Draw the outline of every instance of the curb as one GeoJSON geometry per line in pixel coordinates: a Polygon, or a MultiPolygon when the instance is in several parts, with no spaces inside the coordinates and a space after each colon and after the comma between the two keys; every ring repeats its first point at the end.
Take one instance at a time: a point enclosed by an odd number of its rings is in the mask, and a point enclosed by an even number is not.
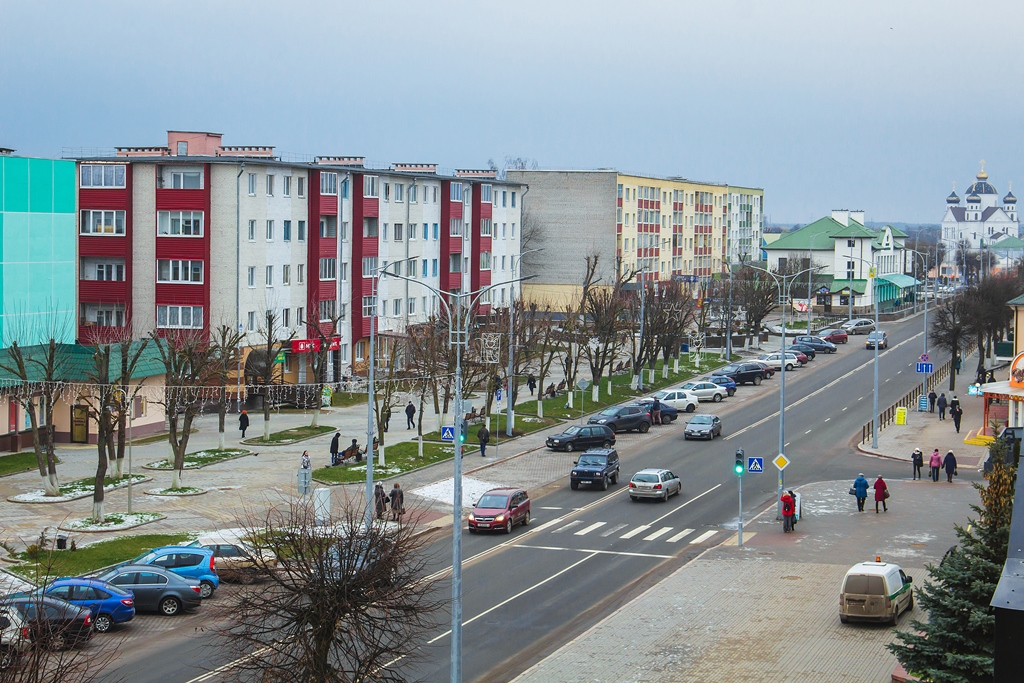
{"type": "MultiPolygon", "coordinates": [[[[31,505],[61,503],[66,503],[93,496],[93,492],[88,492],[81,495],[70,498],[60,497],[60,499],[46,500],[24,501],[14,500],[15,496],[23,494],[16,494],[7,498],[6,500],[13,503],[31,505]]],[[[115,491],[128,488],[128,483],[122,485],[114,486],[108,489],[104,488],[105,494],[115,491]]],[[[151,481],[153,477],[145,476],[143,478],[133,483],[133,486],[151,481]]]]}
{"type": "Polygon", "coordinates": [[[911,462],[910,459],[889,455],[873,450],[861,443],[857,443],[856,447],[861,453],[870,457],[874,457],[907,463],[911,462]]]}
{"type": "MultiPolygon", "coordinates": [[[[256,453],[248,449],[246,452],[237,454],[209,463],[189,468],[188,466],[182,469],[192,471],[215,465],[249,456],[256,455],[256,453]]],[[[153,467],[151,462],[141,466],[142,469],[161,472],[174,472],[173,465],[167,468],[159,467],[153,467]]]]}
{"type": "Polygon", "coordinates": [[[166,519],[165,515],[160,514],[158,517],[131,526],[118,529],[97,529],[93,530],[81,529],[70,529],[60,525],[56,528],[73,533],[85,534],[94,533],[118,533],[131,530],[148,524],[166,519]]]}
{"type": "Polygon", "coordinates": [[[320,433],[288,441],[268,442],[264,443],[257,440],[249,439],[240,440],[240,443],[249,446],[266,446],[270,447],[281,446],[288,446],[325,436],[332,431],[336,431],[337,427],[331,427],[320,433]]]}
{"type": "Polygon", "coordinates": [[[155,491],[162,491],[160,490],[149,490],[144,492],[145,495],[167,498],[182,498],[203,495],[209,492],[210,489],[202,489],[197,492],[175,493],[152,492],[155,491]]]}

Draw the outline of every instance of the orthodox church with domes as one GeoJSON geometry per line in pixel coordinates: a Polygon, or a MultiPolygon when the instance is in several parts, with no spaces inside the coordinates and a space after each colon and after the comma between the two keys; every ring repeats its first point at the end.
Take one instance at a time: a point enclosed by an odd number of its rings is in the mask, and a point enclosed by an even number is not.
{"type": "Polygon", "coordinates": [[[1009,238],[1020,239],[1020,231],[1015,197],[1011,190],[1000,200],[997,190],[990,182],[982,161],[982,168],[976,177],[976,181],[966,190],[965,205],[961,205],[961,201],[955,190],[946,199],[946,211],[941,224],[942,238],[947,250],[947,261],[951,261],[958,243],[965,241],[975,250],[990,247],[1001,240],[1009,238]]]}

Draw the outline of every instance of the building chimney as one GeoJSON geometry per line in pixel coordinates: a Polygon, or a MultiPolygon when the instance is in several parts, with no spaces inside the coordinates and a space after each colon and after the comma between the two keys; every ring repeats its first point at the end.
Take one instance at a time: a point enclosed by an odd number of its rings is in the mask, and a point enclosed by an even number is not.
{"type": "Polygon", "coordinates": [[[865,212],[862,210],[851,210],[849,213],[849,219],[853,220],[862,225],[865,225],[865,212]]]}
{"type": "Polygon", "coordinates": [[[850,210],[832,210],[831,215],[832,219],[836,221],[845,226],[849,225],[850,214],[850,210]]]}

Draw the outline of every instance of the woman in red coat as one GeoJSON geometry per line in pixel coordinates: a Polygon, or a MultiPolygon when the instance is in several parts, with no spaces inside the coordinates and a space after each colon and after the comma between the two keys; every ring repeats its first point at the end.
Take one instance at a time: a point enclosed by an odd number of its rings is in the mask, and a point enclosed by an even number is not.
{"type": "Polygon", "coordinates": [[[782,512],[784,524],[784,532],[788,533],[793,530],[793,524],[795,513],[795,500],[788,492],[784,492],[780,499],[782,503],[782,512]]]}
{"type": "Polygon", "coordinates": [[[883,511],[887,512],[886,499],[889,495],[887,485],[883,480],[882,475],[879,475],[873,485],[876,513],[879,513],[878,506],[880,502],[882,505],[883,511]]]}

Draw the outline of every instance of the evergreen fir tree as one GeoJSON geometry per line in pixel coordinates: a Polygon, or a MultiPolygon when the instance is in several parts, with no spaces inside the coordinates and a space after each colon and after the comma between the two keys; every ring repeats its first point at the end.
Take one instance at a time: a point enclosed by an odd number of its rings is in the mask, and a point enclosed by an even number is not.
{"type": "Polygon", "coordinates": [[[966,528],[958,525],[954,528],[961,545],[951,551],[938,566],[928,565],[930,581],[917,587],[916,598],[929,616],[928,623],[913,621],[911,632],[897,631],[897,641],[888,646],[906,670],[923,681],[938,683],[977,683],[993,681],[994,632],[995,618],[990,603],[1006,559],[1013,500],[1016,470],[998,460],[989,475],[987,487],[974,483],[980,494],[982,506],[970,506],[979,517],[966,528]]]}

